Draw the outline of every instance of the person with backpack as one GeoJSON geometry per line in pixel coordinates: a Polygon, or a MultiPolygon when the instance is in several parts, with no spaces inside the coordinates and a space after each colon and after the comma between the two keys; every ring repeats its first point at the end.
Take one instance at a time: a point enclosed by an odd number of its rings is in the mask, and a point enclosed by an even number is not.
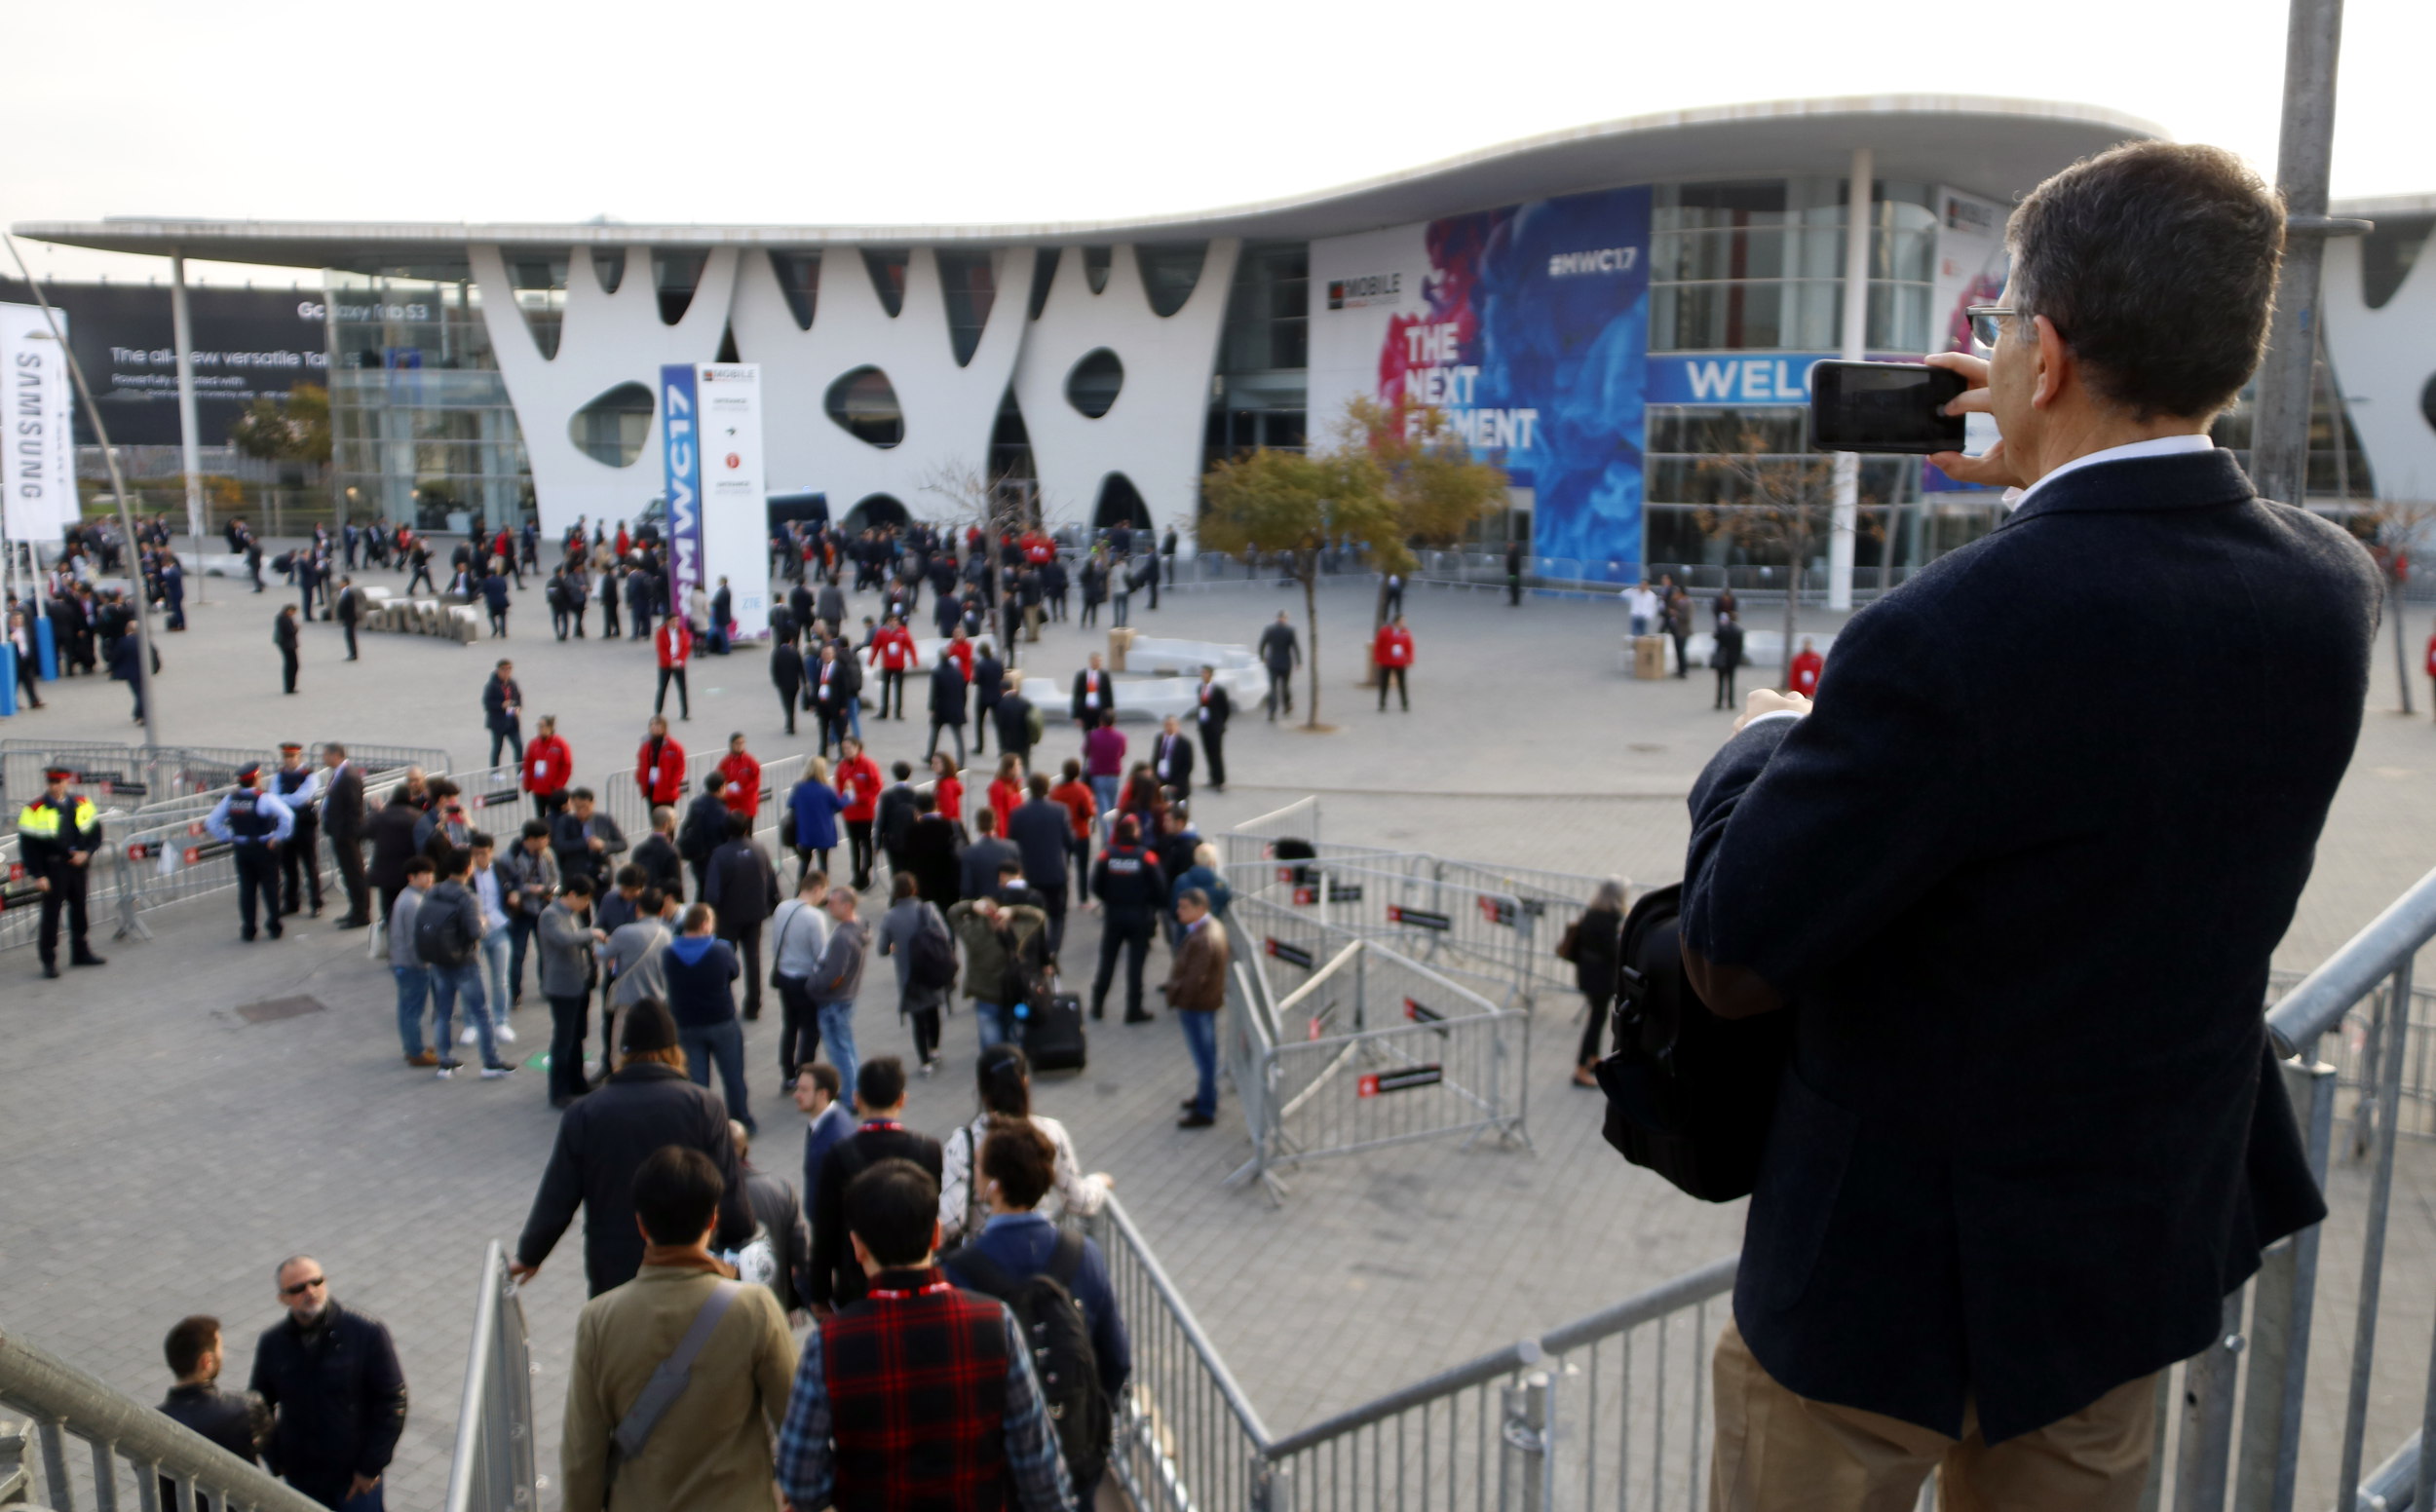
{"type": "Polygon", "coordinates": [[[933,1235],[937,1187],[943,1163],[940,1142],[903,1127],[906,1077],[900,1060],[893,1056],[876,1058],[856,1069],[855,1104],[861,1120],[856,1131],[831,1147],[821,1161],[812,1213],[813,1240],[809,1300],[816,1316],[823,1319],[864,1298],[868,1278],[848,1239],[847,1190],[867,1169],[889,1160],[906,1160],[919,1168],[928,1179],[932,1210],[925,1213],[926,1227],[933,1235]]]}
{"type": "Polygon", "coordinates": [[[1045,1193],[1029,1205],[1050,1221],[1067,1214],[1087,1218],[1105,1209],[1114,1180],[1105,1172],[1082,1173],[1069,1132],[1059,1119],[1031,1111],[1030,1062],[1021,1048],[1009,1042],[984,1047],[976,1062],[977,1115],[968,1124],[952,1131],[944,1142],[939,1218],[943,1245],[966,1243],[978,1236],[990,1215],[986,1173],[981,1171],[979,1155],[993,1126],[1008,1120],[1027,1120],[1050,1143],[1053,1168],[1045,1193]]]}
{"type": "Polygon", "coordinates": [[[670,1145],[645,1158],[633,1181],[633,1202],[648,1247],[633,1278],[589,1301],[579,1316],[561,1445],[562,1505],[569,1512],[598,1512],[610,1505],[731,1512],[769,1508],[774,1468],[770,1433],[783,1420],[798,1356],[780,1300],[767,1287],[742,1284],[708,1246],[730,1185],[718,1164],[699,1150],[670,1145]],[[683,1384],[666,1399],[651,1387],[670,1368],[683,1384]]]}
{"type": "Polygon", "coordinates": [[[957,964],[953,939],[935,905],[920,898],[915,878],[901,873],[894,880],[892,906],[881,922],[877,936],[881,955],[894,957],[901,1018],[910,1019],[918,1062],[918,1075],[927,1078],[935,1073],[940,1033],[940,1013],[956,982],[957,964]]]}
{"type": "Polygon", "coordinates": [[[1079,1506],[1090,1507],[1106,1467],[1113,1436],[1113,1407],[1131,1373],[1130,1344],[1103,1256],[1092,1239],[1062,1229],[1040,1206],[1054,1191],[1056,1150],[1035,1120],[997,1116],[980,1146],[979,1171],[989,1216],[977,1234],[940,1256],[939,1265],[953,1282],[1006,1303],[1032,1350],[1033,1362],[1079,1506]]]}
{"type": "Polygon", "coordinates": [[[828,1317],[804,1345],[776,1456],[779,1489],[791,1507],[984,1509],[1071,1512],[1075,1505],[1057,1425],[1051,1421],[1031,1341],[1004,1303],[958,1287],[936,1266],[935,1180],[909,1160],[886,1159],[857,1174],[840,1207],[859,1267],[870,1275],[869,1296],[828,1317]]]}
{"type": "Polygon", "coordinates": [[[1003,903],[994,891],[957,902],[947,912],[947,918],[965,948],[965,991],[975,1012],[980,1048],[984,1051],[1012,1039],[1014,1003],[1025,1001],[1052,974],[1053,961],[1048,942],[1047,915],[1040,906],[1003,903]]]}
{"type": "Polygon", "coordinates": [[[412,918],[416,955],[428,971],[433,995],[436,1042],[439,1058],[436,1075],[444,1079],[462,1064],[451,1054],[450,1025],[456,1002],[461,995],[482,1057],[482,1079],[507,1077],[515,1069],[500,1059],[484,994],[480,948],[483,935],[482,905],[468,884],[472,859],[470,850],[452,847],[437,868],[441,880],[427,892],[412,918]]]}

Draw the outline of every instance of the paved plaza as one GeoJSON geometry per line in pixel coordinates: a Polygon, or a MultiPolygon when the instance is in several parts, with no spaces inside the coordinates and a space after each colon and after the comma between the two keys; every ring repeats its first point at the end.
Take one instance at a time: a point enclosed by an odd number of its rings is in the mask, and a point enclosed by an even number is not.
{"type": "MultiPolygon", "coordinates": [[[[8,1071],[0,1117],[0,1322],[150,1401],[165,1388],[160,1337],[184,1312],[214,1311],[229,1328],[231,1375],[243,1379],[254,1333],[276,1319],[271,1267],[298,1249],[323,1258],[338,1298],[391,1324],[414,1396],[390,1503],[408,1512],[440,1504],[482,1244],[518,1231],[553,1133],[541,1074],[447,1082],[400,1067],[390,979],[358,934],[308,922],[281,942],[240,946],[229,895],[154,913],[151,944],[97,942],[109,966],[42,983],[30,951],[0,956],[0,1030],[8,1071]],[[282,1017],[241,1011],[287,998],[311,1004],[282,1017]]],[[[1038,1084],[1038,1106],[1068,1122],[1085,1167],[1104,1170],[1275,1432],[1596,1308],[1733,1249],[1741,1206],[1705,1207],[1617,1159],[1598,1137],[1598,1097],[1568,1084],[1579,1004],[1542,996],[1529,1066],[1531,1152],[1425,1143],[1300,1171],[1283,1205],[1223,1180],[1249,1153],[1231,1096],[1210,1132],[1173,1128],[1191,1066],[1173,1024],[1094,1026],[1089,1070],[1038,1084]]],[[[1321,592],[1322,735],[1238,711],[1228,745],[1231,791],[1195,797],[1205,834],[1317,792],[1325,837],[1662,884],[1680,874],[1688,785],[1729,728],[1707,673],[1643,684],[1622,672],[1617,604],[1415,588],[1406,609],[1419,642],[1408,715],[1357,686],[1373,593],[1350,582],[1321,592]]],[[[279,600],[214,578],[187,634],[161,637],[160,730],[165,742],[229,745],[327,737],[445,746],[466,766],[487,755],[478,692],[496,655],[514,656],[531,713],[555,712],[585,781],[630,770],[654,678],[648,642],[553,641],[536,585],[521,596],[507,642],[367,635],[352,665],[333,625],[307,627],[300,693],[283,698],[269,622],[279,600]]],[[[2278,965],[2310,966],[2436,861],[2436,722],[2396,716],[2391,652],[2382,642],[2361,744],[2278,965]]],[[[2436,1275],[2436,1163],[2412,1149],[2396,1194],[2379,1410],[2394,1421],[2416,1407],[2436,1275]]],[[[693,719],[674,728],[690,750],[715,749],[737,729],[764,760],[812,748],[785,737],[762,654],[696,661],[693,719]]],[[[583,1283],[572,1232],[524,1295],[538,1359],[543,1468],[554,1478],[557,1414],[583,1283]]],[[[1176,592],[1133,622],[1146,634],[1244,642],[1302,595],[1262,582],[1176,592]]],[[[46,686],[49,709],[0,723],[0,736],[132,739],[123,687],[81,679],[46,686]]],[[[748,1070],[767,1169],[800,1171],[800,1121],[776,1090],[775,1016],[747,1027],[748,1070]]],[[[950,1018],[941,1076],[916,1084],[907,1123],[939,1134],[971,1115],[973,1021],[950,1018]]],[[[1052,624],[1020,665],[1049,677],[1047,763],[1075,752],[1062,713],[1067,679],[1105,636],[1052,624]]],[[[2343,1307],[2357,1273],[2358,1172],[2338,1171],[2322,1305],[2343,1307]]],[[[911,1053],[882,963],[857,1015],[863,1053],[911,1053]]],[[[927,726],[866,720],[874,756],[919,760],[927,726]]],[[[2350,1314],[2320,1311],[2318,1391],[2329,1390],[2350,1314]]],[[[1097,929],[1078,914],[1065,951],[1066,977],[1088,976],[1097,929]]],[[[536,995],[516,1016],[522,1056],[543,1049],[548,1020],[536,995]]],[[[2415,663],[2429,627],[2422,608],[2405,625],[2415,663]]]]}

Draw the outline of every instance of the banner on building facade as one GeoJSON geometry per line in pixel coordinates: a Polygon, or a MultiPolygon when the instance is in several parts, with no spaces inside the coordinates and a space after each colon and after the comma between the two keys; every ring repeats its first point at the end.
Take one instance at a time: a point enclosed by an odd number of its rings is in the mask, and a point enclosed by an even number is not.
{"type": "Polygon", "coordinates": [[[769,632],[768,525],[763,455],[760,371],[757,364],[665,364],[661,371],[661,409],[673,596],[681,606],[697,586],[714,599],[723,580],[730,593],[730,615],[740,638],[759,638],[769,632]]]}
{"type": "Polygon", "coordinates": [[[1313,243],[1309,408],[1313,429],[1325,431],[1354,396],[1439,409],[1477,458],[1503,467],[1515,489],[1531,491],[1534,555],[1578,562],[1586,577],[1621,578],[1636,570],[1642,548],[1643,464],[1648,359],[1650,191],[1630,188],[1562,198],[1313,243]]]}
{"type": "MultiPolygon", "coordinates": [[[[39,306],[0,303],[0,413],[5,417],[5,535],[12,541],[57,541],[62,529],[81,515],[74,479],[73,393],[66,356],[39,306]]],[[[61,330],[68,329],[65,312],[58,313],[61,330]]]]}

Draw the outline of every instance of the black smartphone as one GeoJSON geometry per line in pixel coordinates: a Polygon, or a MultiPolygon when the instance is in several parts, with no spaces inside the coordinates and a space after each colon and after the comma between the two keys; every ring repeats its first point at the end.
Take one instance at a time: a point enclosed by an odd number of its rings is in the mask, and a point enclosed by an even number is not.
{"type": "Polygon", "coordinates": [[[1810,443],[1815,450],[1922,455],[1963,449],[1965,417],[1942,413],[1945,405],[1965,391],[1965,379],[1949,369],[1922,364],[1825,360],[1810,368],[1810,443]]]}

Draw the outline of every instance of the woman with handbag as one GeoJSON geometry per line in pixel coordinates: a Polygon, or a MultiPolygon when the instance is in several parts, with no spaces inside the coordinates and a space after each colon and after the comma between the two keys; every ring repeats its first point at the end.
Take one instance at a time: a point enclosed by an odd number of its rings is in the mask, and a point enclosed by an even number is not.
{"type": "Polygon", "coordinates": [[[1618,986],[1618,950],[1625,892],[1622,881],[1611,878],[1603,883],[1582,916],[1568,928],[1556,954],[1575,964],[1578,987],[1587,1003],[1587,1022],[1578,1054],[1573,1080],[1577,1086],[1597,1087],[1593,1069],[1600,1058],[1600,1040],[1607,1026],[1618,986]]]}

